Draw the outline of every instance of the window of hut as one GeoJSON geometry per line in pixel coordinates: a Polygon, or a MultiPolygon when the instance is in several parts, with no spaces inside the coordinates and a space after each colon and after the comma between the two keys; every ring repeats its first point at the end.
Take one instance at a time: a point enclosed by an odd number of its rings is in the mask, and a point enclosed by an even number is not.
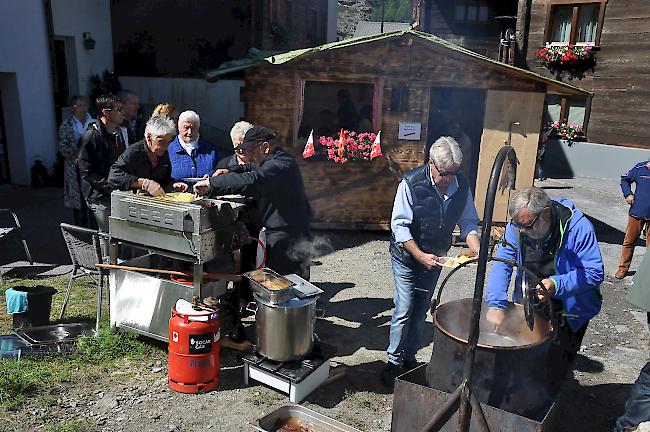
{"type": "Polygon", "coordinates": [[[304,85],[303,97],[299,114],[299,126],[298,134],[299,138],[307,138],[313,129],[315,142],[322,136],[338,137],[341,129],[357,132],[376,132],[376,101],[374,84],[367,83],[306,81],[304,85]]]}
{"type": "Polygon", "coordinates": [[[601,30],[606,2],[605,0],[575,3],[565,0],[551,0],[552,5],[547,18],[546,41],[555,44],[586,45],[598,45],[599,43],[601,30]]]}

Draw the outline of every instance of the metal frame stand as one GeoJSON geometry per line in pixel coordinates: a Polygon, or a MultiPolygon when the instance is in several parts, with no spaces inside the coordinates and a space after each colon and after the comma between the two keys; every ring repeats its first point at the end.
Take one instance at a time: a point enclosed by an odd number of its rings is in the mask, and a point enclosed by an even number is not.
{"type": "Polygon", "coordinates": [[[495,198],[498,187],[513,189],[515,184],[517,159],[515,149],[509,145],[504,145],[495,158],[487,191],[482,226],[477,272],[472,307],[470,333],[466,351],[464,373],[464,379],[443,406],[423,428],[422,432],[440,431],[455,412],[459,411],[457,431],[468,432],[470,427],[470,421],[474,412],[477,425],[481,431],[489,432],[490,431],[480,404],[471,391],[472,377],[474,366],[474,360],[480,332],[479,326],[482,300],[488,259],[488,252],[495,198]],[[503,166],[506,159],[509,165],[504,177],[500,179],[503,166]]]}

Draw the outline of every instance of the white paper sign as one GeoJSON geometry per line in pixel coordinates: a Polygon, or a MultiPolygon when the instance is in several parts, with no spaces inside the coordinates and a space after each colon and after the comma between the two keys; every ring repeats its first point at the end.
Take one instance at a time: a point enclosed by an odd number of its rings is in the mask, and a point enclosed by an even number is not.
{"type": "Polygon", "coordinates": [[[421,123],[399,122],[398,139],[403,140],[421,140],[421,123]]]}

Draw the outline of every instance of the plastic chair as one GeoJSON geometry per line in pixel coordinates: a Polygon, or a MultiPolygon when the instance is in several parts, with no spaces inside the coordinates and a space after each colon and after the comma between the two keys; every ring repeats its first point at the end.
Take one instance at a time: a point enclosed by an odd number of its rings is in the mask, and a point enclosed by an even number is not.
{"type": "Polygon", "coordinates": [[[100,244],[100,239],[98,231],[77,226],[61,223],[61,230],[71,258],[73,266],[73,270],[68,284],[65,298],[62,307],[59,319],[63,318],[71,291],[73,280],[77,278],[87,276],[92,278],[99,277],[97,284],[98,289],[97,302],[96,325],[96,330],[98,332],[101,315],[102,296],[104,276],[108,275],[107,271],[98,269],[95,265],[103,262],[100,244]]]}
{"type": "Polygon", "coordinates": [[[21,240],[28,260],[31,265],[33,265],[33,260],[25,239],[22,234],[22,228],[16,213],[9,209],[0,209],[0,214],[10,214],[13,218],[14,222],[14,226],[4,227],[0,227],[0,240],[6,239],[12,236],[17,236],[21,240]]]}

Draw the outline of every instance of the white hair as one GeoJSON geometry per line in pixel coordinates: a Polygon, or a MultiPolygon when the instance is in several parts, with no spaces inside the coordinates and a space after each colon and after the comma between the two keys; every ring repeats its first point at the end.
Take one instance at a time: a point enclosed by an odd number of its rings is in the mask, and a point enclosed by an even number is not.
{"type": "Polygon", "coordinates": [[[154,115],[147,121],[145,129],[145,136],[150,133],[154,138],[164,136],[170,134],[176,134],[176,128],[174,123],[171,119],[166,116],[162,116],[154,115]]]}
{"type": "Polygon", "coordinates": [[[541,213],[544,208],[551,206],[551,199],[543,189],[536,187],[529,187],[522,189],[516,190],[511,193],[508,209],[510,215],[514,218],[520,210],[525,207],[529,209],[531,213],[537,216],[541,213]]]}
{"type": "Polygon", "coordinates": [[[233,147],[235,141],[243,141],[246,132],[254,127],[251,123],[244,121],[240,121],[235,123],[232,128],[230,133],[231,139],[233,142],[233,147]]]}
{"type": "Polygon", "coordinates": [[[179,115],[179,116],[178,120],[179,126],[181,122],[186,121],[190,122],[194,124],[199,128],[200,126],[200,119],[199,115],[195,112],[191,110],[186,110],[179,115]]]}
{"type": "Polygon", "coordinates": [[[435,165],[443,170],[453,165],[461,166],[463,159],[463,155],[459,145],[453,137],[447,136],[440,136],[432,145],[429,151],[429,159],[434,162],[435,165]]]}

